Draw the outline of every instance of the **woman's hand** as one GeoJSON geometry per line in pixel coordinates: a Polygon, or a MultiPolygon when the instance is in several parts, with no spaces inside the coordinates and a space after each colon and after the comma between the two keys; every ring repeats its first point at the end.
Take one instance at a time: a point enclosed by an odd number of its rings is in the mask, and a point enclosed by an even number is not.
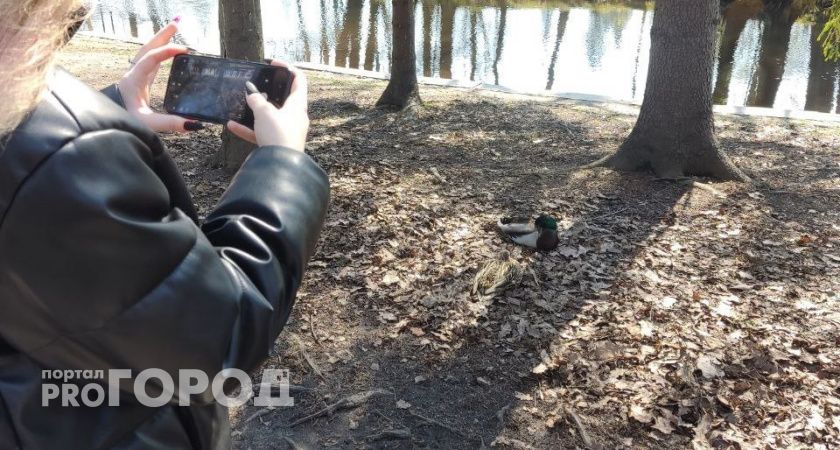
{"type": "Polygon", "coordinates": [[[130,70],[124,76],[118,86],[126,106],[127,111],[134,117],[156,132],[179,132],[194,131],[204,128],[201,123],[187,120],[178,116],[158,113],[151,108],[150,101],[150,91],[158,71],[163,62],[188,51],[186,47],[170,44],[171,39],[177,31],[177,25],[181,17],[177,17],[162,29],[146,44],[139,51],[133,60],[133,64],[130,70]]]}
{"type": "Polygon", "coordinates": [[[272,65],[288,68],[294,74],[294,79],[290,93],[282,108],[277,108],[261,94],[251,94],[247,96],[247,103],[254,112],[255,122],[253,130],[237,122],[229,121],[226,126],[232,133],[245,140],[261,146],[281,146],[300,151],[304,151],[309,125],[307,91],[307,79],[301,71],[285,63],[277,61],[272,61],[272,65]]]}

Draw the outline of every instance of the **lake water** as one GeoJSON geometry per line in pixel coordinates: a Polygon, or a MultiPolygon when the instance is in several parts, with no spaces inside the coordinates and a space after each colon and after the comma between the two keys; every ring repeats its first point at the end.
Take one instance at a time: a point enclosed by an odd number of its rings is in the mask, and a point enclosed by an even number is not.
{"type": "MultiPolygon", "coordinates": [[[[416,43],[419,72],[425,76],[495,84],[518,90],[593,94],[640,102],[644,96],[653,12],[646,2],[624,2],[620,5],[579,3],[572,5],[557,1],[502,1],[423,0],[416,7],[416,43]]],[[[816,38],[822,25],[798,20],[799,13],[790,7],[777,11],[765,11],[753,0],[738,0],[727,5],[719,32],[714,88],[715,103],[840,113],[840,64],[823,62],[816,38]]],[[[266,56],[384,72],[388,72],[391,41],[391,2],[384,0],[261,0],[266,56]]],[[[183,15],[180,42],[206,53],[219,53],[218,9],[217,0],[97,0],[94,11],[83,31],[90,34],[144,39],[177,14],[183,15]]]]}

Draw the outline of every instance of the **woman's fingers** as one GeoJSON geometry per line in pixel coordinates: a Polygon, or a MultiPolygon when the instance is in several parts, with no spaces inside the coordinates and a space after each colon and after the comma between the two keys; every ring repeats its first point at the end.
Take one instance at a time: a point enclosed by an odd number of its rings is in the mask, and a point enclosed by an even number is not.
{"type": "Polygon", "coordinates": [[[174,44],[167,44],[167,45],[151,50],[144,55],[136,64],[131,72],[136,72],[142,74],[146,79],[153,74],[155,74],[161,63],[178,55],[189,52],[186,47],[174,44]]]}
{"type": "Polygon", "coordinates": [[[231,121],[227,121],[227,127],[230,132],[242,139],[252,143],[256,145],[256,137],[255,132],[251,129],[237,122],[231,121]]]}
{"type": "Polygon", "coordinates": [[[193,122],[178,116],[158,113],[154,112],[148,112],[143,115],[143,122],[149,127],[157,132],[182,133],[189,131],[197,131],[195,130],[187,130],[186,125],[193,122]]]}
{"type": "Polygon", "coordinates": [[[138,61],[150,51],[163,46],[169,44],[171,40],[178,31],[178,24],[180,21],[180,16],[178,16],[163,28],[144,45],[140,49],[134,59],[135,64],[138,61]]]}
{"type": "Polygon", "coordinates": [[[271,65],[287,68],[293,75],[293,81],[289,96],[284,104],[284,108],[288,107],[288,106],[308,109],[308,81],[305,74],[298,68],[284,61],[278,60],[272,60],[271,65]]]}

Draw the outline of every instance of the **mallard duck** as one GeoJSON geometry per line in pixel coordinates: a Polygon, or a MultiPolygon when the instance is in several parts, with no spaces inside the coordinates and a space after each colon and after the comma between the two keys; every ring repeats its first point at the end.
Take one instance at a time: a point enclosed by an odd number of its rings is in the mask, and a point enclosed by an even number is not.
{"type": "Polygon", "coordinates": [[[557,221],[552,217],[545,215],[540,215],[537,219],[532,222],[529,218],[503,218],[498,221],[497,225],[500,231],[515,243],[528,247],[543,251],[547,251],[555,249],[559,243],[559,239],[557,229],[557,221]]]}
{"type": "Polygon", "coordinates": [[[476,275],[471,292],[474,295],[478,294],[484,297],[491,298],[499,294],[503,293],[506,289],[517,286],[521,281],[523,272],[519,264],[510,258],[510,253],[502,250],[497,259],[489,262],[482,267],[476,275]]]}

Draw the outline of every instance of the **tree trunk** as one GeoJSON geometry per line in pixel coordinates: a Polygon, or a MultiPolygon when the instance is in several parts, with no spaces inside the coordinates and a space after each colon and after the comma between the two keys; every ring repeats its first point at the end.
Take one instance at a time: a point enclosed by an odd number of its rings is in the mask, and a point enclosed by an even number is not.
{"type": "MultiPolygon", "coordinates": [[[[247,0],[243,1],[229,0],[219,0],[219,20],[221,47],[221,56],[227,58],[262,62],[264,58],[262,20],[259,0],[247,0]]],[[[223,167],[230,172],[236,171],[255,147],[225,130],[222,136],[222,145],[215,158],[215,163],[223,167]]]]}
{"type": "Polygon", "coordinates": [[[628,171],[651,170],[658,176],[665,178],[677,178],[691,175],[711,177],[726,180],[747,180],[718,147],[715,136],[711,89],[714,59],[715,30],[719,17],[719,0],[667,0],[656,2],[651,33],[651,53],[645,95],[635,127],[616,153],[594,164],[628,171]]]}
{"type": "Polygon", "coordinates": [[[403,109],[414,103],[420,103],[420,99],[417,79],[416,64],[414,13],[414,0],[392,0],[393,8],[393,45],[390,80],[386,89],[377,103],[377,106],[391,106],[403,109]]]}

